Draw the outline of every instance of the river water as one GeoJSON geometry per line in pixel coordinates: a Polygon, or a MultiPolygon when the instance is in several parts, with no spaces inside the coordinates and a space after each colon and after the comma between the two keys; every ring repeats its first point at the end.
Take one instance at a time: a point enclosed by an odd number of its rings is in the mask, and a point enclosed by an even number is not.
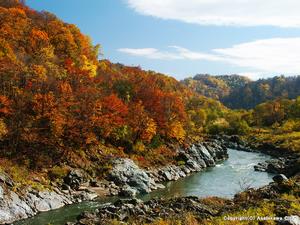
{"type": "MultiPolygon", "coordinates": [[[[245,152],[228,149],[229,159],[213,167],[187,177],[179,179],[178,181],[170,182],[166,183],[166,188],[152,192],[149,194],[138,197],[144,200],[148,200],[152,198],[161,197],[167,198],[168,197],[193,196],[203,197],[216,196],[228,198],[232,198],[237,193],[248,187],[260,187],[267,184],[272,181],[273,174],[262,172],[255,172],[253,166],[260,162],[270,159],[270,156],[259,153],[245,152]]],[[[95,209],[106,203],[115,201],[119,198],[115,197],[108,197],[94,202],[86,202],[64,207],[60,209],[38,214],[38,215],[32,218],[16,223],[18,225],[63,225],[69,221],[74,221],[75,219],[81,212],[95,209]]]]}

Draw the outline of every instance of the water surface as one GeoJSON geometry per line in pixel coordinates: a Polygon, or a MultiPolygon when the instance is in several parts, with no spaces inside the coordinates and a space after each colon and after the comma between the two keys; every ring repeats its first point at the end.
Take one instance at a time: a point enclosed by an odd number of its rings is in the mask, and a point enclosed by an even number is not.
{"type": "Polygon", "coordinates": [[[236,193],[244,190],[249,187],[257,188],[265,185],[272,181],[273,174],[254,171],[254,167],[258,162],[262,162],[271,158],[270,156],[264,154],[239,151],[228,149],[229,158],[226,161],[204,171],[196,173],[175,182],[170,182],[166,184],[166,189],[155,191],[143,197],[145,199],[156,197],[192,196],[204,197],[211,196],[215,196],[228,198],[232,198],[236,193]]]}

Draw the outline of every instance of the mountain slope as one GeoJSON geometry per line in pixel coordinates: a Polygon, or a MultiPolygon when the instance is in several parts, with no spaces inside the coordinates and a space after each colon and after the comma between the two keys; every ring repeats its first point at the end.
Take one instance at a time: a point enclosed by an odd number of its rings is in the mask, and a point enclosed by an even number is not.
{"type": "Polygon", "coordinates": [[[150,71],[145,71],[138,67],[130,67],[119,64],[114,64],[106,60],[98,61],[98,55],[99,45],[93,46],[89,37],[85,35],[74,25],[65,23],[49,12],[38,12],[26,6],[23,1],[13,0],[2,0],[0,4],[0,138],[1,145],[0,157],[11,159],[32,169],[37,169],[64,163],[87,167],[91,166],[95,161],[100,164],[109,156],[129,156],[149,164],[156,163],[165,163],[172,158],[176,148],[180,145],[184,146],[190,144],[193,140],[201,138],[206,124],[228,109],[215,100],[208,99],[193,92],[172,77],[150,71]],[[207,114],[214,115],[211,120],[207,114]],[[213,107],[214,113],[210,112],[213,107]]]}
{"type": "Polygon", "coordinates": [[[250,109],[261,103],[278,98],[285,98],[294,99],[300,95],[300,76],[290,77],[279,76],[266,79],[261,79],[257,81],[252,81],[242,76],[234,75],[215,76],[209,75],[197,75],[193,78],[189,78],[181,81],[186,85],[193,90],[203,95],[219,100],[228,107],[235,109],[250,109]]]}
{"type": "Polygon", "coordinates": [[[248,109],[252,108],[261,103],[279,98],[284,98],[293,99],[297,98],[300,94],[300,76],[290,77],[279,76],[267,79],[261,79],[257,81],[249,83],[242,87],[233,90],[230,95],[229,95],[221,101],[229,107],[234,108],[243,108],[248,109]]]}
{"type": "Polygon", "coordinates": [[[232,91],[233,90],[242,87],[251,81],[247,78],[242,76],[236,75],[228,75],[212,76],[208,74],[200,74],[198,75],[197,75],[192,78],[187,78],[182,81],[187,86],[194,91],[195,91],[202,95],[212,98],[220,100],[229,95],[232,91]]]}

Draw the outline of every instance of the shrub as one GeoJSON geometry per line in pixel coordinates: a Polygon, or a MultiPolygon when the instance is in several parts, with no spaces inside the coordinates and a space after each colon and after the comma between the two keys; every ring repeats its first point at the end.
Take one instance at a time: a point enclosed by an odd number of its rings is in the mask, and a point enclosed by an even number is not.
{"type": "Polygon", "coordinates": [[[142,141],[138,141],[135,145],[134,143],[133,150],[137,153],[141,153],[145,151],[145,146],[142,141]]]}
{"type": "Polygon", "coordinates": [[[292,120],[287,120],[289,121],[284,122],[280,129],[279,129],[281,133],[289,133],[293,132],[296,127],[296,122],[292,120]]]}
{"type": "Polygon", "coordinates": [[[230,123],[230,127],[228,129],[227,133],[232,134],[244,135],[248,133],[249,133],[250,129],[249,125],[248,124],[245,120],[235,120],[230,123]]]}
{"type": "Polygon", "coordinates": [[[163,145],[163,142],[160,136],[159,135],[155,135],[152,139],[150,144],[149,147],[153,149],[155,149],[163,145]]]}
{"type": "Polygon", "coordinates": [[[229,125],[228,120],[227,122],[224,118],[220,118],[216,120],[215,120],[210,124],[209,125],[207,128],[208,133],[212,134],[216,134],[225,133],[227,129],[228,131],[229,125]]]}
{"type": "Polygon", "coordinates": [[[185,165],[185,162],[181,160],[182,161],[179,161],[177,162],[178,166],[182,166],[185,165]]]}
{"type": "Polygon", "coordinates": [[[70,170],[66,167],[54,166],[54,167],[48,170],[48,175],[51,180],[62,179],[66,176],[69,171],[70,170]]]}

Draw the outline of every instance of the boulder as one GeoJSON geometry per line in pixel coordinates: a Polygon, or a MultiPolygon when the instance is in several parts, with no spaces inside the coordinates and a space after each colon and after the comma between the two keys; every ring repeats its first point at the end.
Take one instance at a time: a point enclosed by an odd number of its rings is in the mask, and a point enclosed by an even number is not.
{"type": "Polygon", "coordinates": [[[91,201],[98,197],[98,194],[93,191],[89,190],[85,190],[74,196],[75,200],[75,202],[90,201],[91,201]]]}
{"type": "Polygon", "coordinates": [[[8,195],[4,196],[4,197],[0,202],[0,224],[9,224],[17,220],[18,220],[30,217],[28,216],[33,216],[35,213],[29,205],[14,192],[10,192],[8,195]]]}
{"type": "Polygon", "coordinates": [[[125,185],[125,187],[124,185],[119,193],[119,196],[126,197],[132,197],[136,196],[137,192],[137,190],[127,185],[125,185]]]}
{"type": "Polygon", "coordinates": [[[189,168],[185,166],[183,166],[182,169],[183,172],[187,175],[191,172],[189,168]]]}
{"type": "MultiPolygon", "coordinates": [[[[220,141],[214,140],[215,141],[210,141],[202,143],[198,143],[193,145],[189,148],[185,150],[180,150],[178,157],[179,162],[180,161],[184,161],[185,165],[188,170],[188,172],[195,171],[201,171],[201,169],[208,167],[215,166],[216,163],[227,158],[228,158],[227,149],[220,141]]],[[[182,169],[183,173],[187,169],[182,169]]],[[[184,174],[180,174],[181,177],[184,174]]]]}
{"type": "Polygon", "coordinates": [[[281,183],[288,180],[288,179],[284,174],[280,174],[275,176],[272,178],[276,183],[281,183]]]}
{"type": "Polygon", "coordinates": [[[172,175],[169,170],[163,170],[159,172],[165,179],[167,181],[171,181],[173,179],[172,175]]]}
{"type": "Polygon", "coordinates": [[[254,170],[256,171],[265,172],[267,171],[268,163],[266,162],[262,162],[258,163],[258,164],[254,166],[254,170]]]}
{"type": "Polygon", "coordinates": [[[2,186],[0,184],[0,200],[4,198],[4,190],[2,186]]]}
{"type": "Polygon", "coordinates": [[[285,163],[284,159],[274,159],[267,161],[268,165],[267,167],[267,171],[271,173],[282,173],[285,167],[285,163]]]}
{"type": "Polygon", "coordinates": [[[199,162],[198,164],[195,160],[190,159],[186,162],[186,166],[187,165],[189,170],[193,172],[197,171],[196,172],[202,171],[201,170],[202,167],[203,169],[202,165],[205,165],[204,160],[199,166],[199,162]]]}
{"type": "Polygon", "coordinates": [[[34,191],[29,191],[29,192],[26,196],[26,201],[29,206],[33,209],[38,212],[43,212],[51,210],[60,208],[67,204],[72,204],[71,200],[66,197],[61,193],[58,193],[54,191],[38,191],[40,192],[34,191]]]}
{"type": "Polygon", "coordinates": [[[277,174],[284,174],[288,177],[294,176],[296,174],[300,172],[300,156],[296,155],[291,155],[293,156],[285,157],[281,157],[274,159],[268,160],[265,162],[259,163],[256,165],[254,167],[256,171],[260,171],[272,173],[277,174]]]}
{"type": "Polygon", "coordinates": [[[124,186],[126,185],[134,189],[139,193],[149,193],[151,190],[151,186],[152,180],[144,170],[139,168],[131,159],[124,159],[118,158],[120,159],[115,159],[113,163],[113,167],[109,173],[107,178],[112,181],[116,184],[120,186],[124,186]]]}
{"type": "Polygon", "coordinates": [[[201,155],[203,160],[204,160],[207,167],[211,167],[215,165],[215,162],[213,156],[211,154],[205,146],[201,144],[199,144],[198,147],[198,151],[200,155],[201,155]]]}
{"type": "Polygon", "coordinates": [[[2,183],[10,187],[13,187],[14,186],[14,182],[13,181],[6,173],[2,172],[0,172],[0,184],[2,183]]]}
{"type": "Polygon", "coordinates": [[[82,184],[88,181],[88,177],[87,173],[83,170],[79,169],[72,169],[64,179],[64,184],[65,184],[71,187],[70,188],[74,190],[78,190],[81,184],[82,184]]]}

